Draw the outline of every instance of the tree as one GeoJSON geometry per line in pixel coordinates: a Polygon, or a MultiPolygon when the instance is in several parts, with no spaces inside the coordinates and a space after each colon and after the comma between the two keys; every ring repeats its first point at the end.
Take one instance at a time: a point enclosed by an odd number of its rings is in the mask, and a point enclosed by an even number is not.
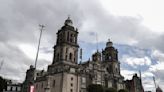
{"type": "Polygon", "coordinates": [[[2,92],[4,88],[5,90],[7,87],[7,83],[5,79],[3,79],[0,75],[0,92],[2,92]]]}
{"type": "Polygon", "coordinates": [[[105,92],[116,92],[118,91],[114,88],[107,88],[106,87],[105,92]]]}
{"type": "Polygon", "coordinates": [[[125,89],[121,89],[117,92],[129,92],[125,89]]]}
{"type": "Polygon", "coordinates": [[[97,84],[92,84],[88,86],[87,89],[88,92],[103,92],[104,90],[102,86],[97,84]]]}

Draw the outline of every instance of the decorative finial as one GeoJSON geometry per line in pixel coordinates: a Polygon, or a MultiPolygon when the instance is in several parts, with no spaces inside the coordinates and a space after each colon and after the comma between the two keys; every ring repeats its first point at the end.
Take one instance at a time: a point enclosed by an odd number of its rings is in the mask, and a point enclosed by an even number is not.
{"type": "Polygon", "coordinates": [[[110,38],[109,37],[108,42],[110,42],[110,38]]]}
{"type": "Polygon", "coordinates": [[[70,20],[70,15],[68,15],[68,19],[70,20]]]}
{"type": "Polygon", "coordinates": [[[68,15],[68,17],[65,21],[65,25],[67,25],[72,26],[73,24],[72,20],[70,19],[70,15],[68,15]]]}
{"type": "Polygon", "coordinates": [[[113,44],[109,38],[108,41],[106,44],[107,47],[112,47],[113,45],[113,44]]]}
{"type": "Polygon", "coordinates": [[[99,52],[98,48],[97,50],[97,54],[99,52]]]}

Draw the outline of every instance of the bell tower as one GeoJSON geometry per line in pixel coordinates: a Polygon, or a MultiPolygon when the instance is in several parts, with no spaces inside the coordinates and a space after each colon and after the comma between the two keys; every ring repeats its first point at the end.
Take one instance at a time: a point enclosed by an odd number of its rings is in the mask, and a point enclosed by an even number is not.
{"type": "Polygon", "coordinates": [[[58,30],[57,34],[57,38],[56,45],[54,47],[54,51],[53,64],[57,62],[67,62],[75,64],[77,64],[78,58],[78,50],[79,46],[77,42],[78,33],[78,29],[76,27],[76,29],[73,27],[73,23],[71,19],[70,18],[69,16],[65,21],[64,26],[60,28],[62,29],[58,30]]]}
{"type": "Polygon", "coordinates": [[[107,67],[107,71],[110,73],[116,74],[120,74],[120,62],[118,60],[118,53],[117,48],[116,50],[113,46],[113,44],[110,40],[110,38],[106,44],[106,46],[105,50],[102,51],[103,56],[102,57],[103,61],[106,62],[108,66],[107,67]]]}
{"type": "Polygon", "coordinates": [[[117,48],[116,50],[113,46],[113,44],[110,40],[110,38],[106,44],[106,47],[104,51],[102,52],[103,54],[103,59],[104,61],[113,62],[118,62],[118,53],[117,48]]]}
{"type": "Polygon", "coordinates": [[[69,16],[65,21],[63,26],[58,30],[57,35],[56,45],[54,47],[53,63],[48,66],[48,71],[49,79],[50,84],[53,84],[54,86],[50,88],[51,92],[53,91],[58,92],[79,92],[80,82],[80,78],[77,72],[79,68],[78,65],[78,50],[79,46],[77,42],[78,36],[78,32],[77,28],[74,28],[72,20],[71,20],[69,16]]]}

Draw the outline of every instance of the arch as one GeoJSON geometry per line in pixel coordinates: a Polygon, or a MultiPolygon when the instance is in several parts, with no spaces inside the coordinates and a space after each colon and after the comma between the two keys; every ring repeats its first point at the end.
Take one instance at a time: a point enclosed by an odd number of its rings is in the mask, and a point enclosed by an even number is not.
{"type": "Polygon", "coordinates": [[[69,60],[72,60],[73,56],[72,53],[69,53],[69,60]]]}
{"type": "Polygon", "coordinates": [[[70,37],[70,42],[73,42],[73,34],[71,34],[70,37]]]}
{"type": "Polygon", "coordinates": [[[118,73],[118,68],[116,68],[116,73],[118,73]]]}
{"type": "Polygon", "coordinates": [[[67,54],[65,57],[65,60],[67,60],[67,54]]]}
{"type": "Polygon", "coordinates": [[[69,36],[69,31],[67,34],[67,40],[68,42],[70,37],[69,36]]]}
{"type": "Polygon", "coordinates": [[[68,52],[68,46],[66,49],[66,55],[68,52]]]}
{"type": "Polygon", "coordinates": [[[58,52],[57,55],[57,60],[59,60],[60,56],[58,52]]]}

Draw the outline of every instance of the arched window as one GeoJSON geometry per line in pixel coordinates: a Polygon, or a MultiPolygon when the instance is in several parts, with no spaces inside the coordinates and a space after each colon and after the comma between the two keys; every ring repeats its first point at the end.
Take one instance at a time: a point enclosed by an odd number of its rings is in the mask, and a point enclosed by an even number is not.
{"type": "Polygon", "coordinates": [[[57,60],[59,60],[60,56],[58,52],[57,56],[57,60]]]}
{"type": "Polygon", "coordinates": [[[68,53],[68,48],[66,48],[66,53],[68,53]]]}
{"type": "Polygon", "coordinates": [[[56,82],[57,81],[53,80],[53,87],[55,87],[56,82]]]}
{"type": "Polygon", "coordinates": [[[118,68],[116,68],[116,74],[118,72],[118,68]]]}
{"type": "Polygon", "coordinates": [[[65,60],[67,60],[67,56],[66,54],[65,60]]]}
{"type": "Polygon", "coordinates": [[[60,37],[60,41],[61,43],[62,39],[63,36],[61,32],[60,37]]]}
{"type": "Polygon", "coordinates": [[[69,60],[72,60],[72,53],[70,53],[69,56],[69,60]]]}
{"type": "Polygon", "coordinates": [[[69,35],[72,36],[70,38],[70,42],[73,42],[73,34],[69,35]]]}
{"type": "Polygon", "coordinates": [[[76,36],[75,34],[73,38],[74,42],[75,44],[76,42],[76,36]]]}
{"type": "Polygon", "coordinates": [[[74,57],[74,61],[75,63],[75,59],[74,57]]]}
{"type": "Polygon", "coordinates": [[[67,37],[67,41],[69,41],[69,33],[68,31],[67,37]]]}

